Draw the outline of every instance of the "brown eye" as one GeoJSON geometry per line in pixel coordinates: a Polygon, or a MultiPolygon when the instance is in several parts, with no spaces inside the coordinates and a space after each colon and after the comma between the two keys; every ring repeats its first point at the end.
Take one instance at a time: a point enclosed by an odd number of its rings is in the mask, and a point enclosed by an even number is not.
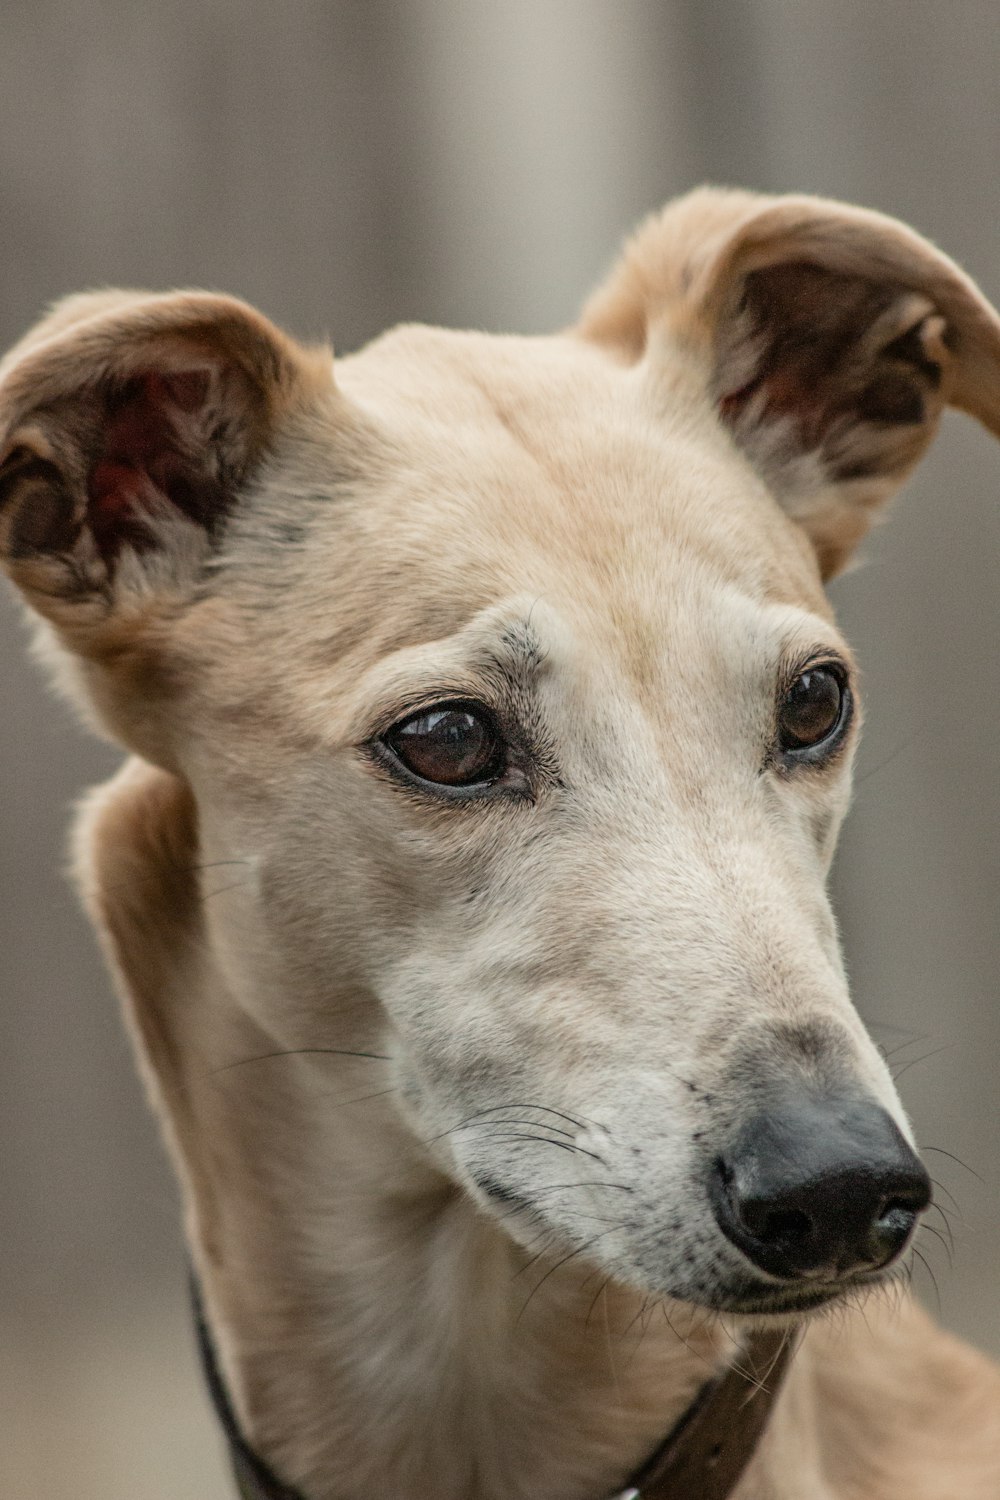
{"type": "Polygon", "coordinates": [[[416,714],[393,727],[384,737],[384,742],[406,769],[423,780],[447,786],[467,786],[488,781],[498,775],[502,764],[502,743],[490,716],[473,706],[445,704],[416,714]]]}
{"type": "Polygon", "coordinates": [[[788,690],[779,710],[778,728],[780,749],[788,754],[819,747],[831,739],[846,722],[850,696],[842,674],[831,666],[819,666],[801,673],[788,690]]]}

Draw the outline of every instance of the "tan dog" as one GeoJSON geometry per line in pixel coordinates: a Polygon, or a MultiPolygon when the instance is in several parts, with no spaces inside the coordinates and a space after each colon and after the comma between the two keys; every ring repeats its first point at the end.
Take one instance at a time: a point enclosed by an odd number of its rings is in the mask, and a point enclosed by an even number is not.
{"type": "Polygon", "coordinates": [[[1000,321],[956,266],[897,222],[830,202],[699,191],[644,225],[574,330],[521,339],[403,327],[341,364],[301,348],[244,305],[216,295],[104,293],[65,301],[11,353],[1,371],[0,555],[34,610],[65,687],[133,758],[89,803],[79,839],[81,880],[124,994],[144,1069],[185,1192],[190,1242],[226,1384],[251,1445],[306,1500],[606,1500],[641,1463],[750,1326],[807,1321],[800,1349],[738,1495],[752,1500],[995,1500],[1000,1494],[1000,1377],[986,1361],[933,1328],[892,1278],[928,1192],[890,1076],[850,1004],[825,887],[860,718],[852,662],[822,591],[929,442],[946,401],[1000,430],[1000,321]]]}

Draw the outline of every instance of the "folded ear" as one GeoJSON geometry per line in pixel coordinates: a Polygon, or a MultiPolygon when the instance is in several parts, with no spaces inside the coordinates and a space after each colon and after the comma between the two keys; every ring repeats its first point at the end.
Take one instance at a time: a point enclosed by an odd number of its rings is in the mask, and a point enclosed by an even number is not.
{"type": "Polygon", "coordinates": [[[839,571],[870,524],[876,510],[899,486],[933,437],[944,404],[962,407],[1000,436],[1000,319],[969,278],[936,248],[899,222],[876,213],[812,197],[770,197],[703,188],[673,203],[641,227],[610,277],[585,306],[579,331],[630,360],[657,359],[665,341],[692,357],[720,419],[792,517],[807,529],[826,577],[839,571]]]}
{"type": "Polygon", "coordinates": [[[164,616],[188,599],[285,416],[319,387],[332,387],[331,356],[302,349],[251,308],[234,299],[200,292],[155,295],[125,292],[105,292],[68,298],[34,329],[0,364],[0,559],[31,605],[55,627],[64,644],[90,660],[144,647],[164,616]]]}

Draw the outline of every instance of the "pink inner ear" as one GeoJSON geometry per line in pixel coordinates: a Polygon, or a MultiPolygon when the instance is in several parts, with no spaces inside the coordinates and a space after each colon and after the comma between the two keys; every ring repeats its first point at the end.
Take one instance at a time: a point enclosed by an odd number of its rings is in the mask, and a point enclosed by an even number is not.
{"type": "Polygon", "coordinates": [[[98,547],[106,560],[111,562],[125,544],[146,551],[156,543],[146,519],[169,502],[189,519],[209,527],[219,508],[220,486],[211,473],[205,455],[197,453],[197,430],[183,434],[184,425],[194,429],[191,417],[205,406],[209,389],[209,372],[197,370],[166,374],[151,370],[132,377],[123,388],[107,394],[101,451],[88,475],[88,520],[98,547]]]}
{"type": "Polygon", "coordinates": [[[814,447],[821,441],[824,427],[833,420],[835,409],[826,399],[827,393],[820,381],[811,385],[797,378],[796,372],[773,371],[766,375],[758,376],[737,390],[725,394],[718,400],[720,415],[729,425],[736,422],[750,399],[762,390],[765,397],[764,420],[792,415],[797,421],[800,441],[804,448],[814,447]]]}
{"type": "Polygon", "coordinates": [[[831,481],[900,473],[912,463],[940,405],[944,324],[927,299],[890,280],[831,270],[818,263],[788,262],[749,272],[737,312],[724,336],[720,359],[720,414],[752,454],[756,444],[774,477],[785,459],[791,467],[804,452],[817,455],[831,481]],[[772,435],[757,442],[765,425],[772,424],[772,435]],[[726,390],[727,363],[735,379],[726,390]]]}
{"type": "Polygon", "coordinates": [[[156,394],[171,402],[183,412],[192,413],[205,405],[208,399],[210,384],[210,376],[208,370],[195,370],[168,374],[151,373],[148,378],[151,388],[155,389],[156,394]]]}

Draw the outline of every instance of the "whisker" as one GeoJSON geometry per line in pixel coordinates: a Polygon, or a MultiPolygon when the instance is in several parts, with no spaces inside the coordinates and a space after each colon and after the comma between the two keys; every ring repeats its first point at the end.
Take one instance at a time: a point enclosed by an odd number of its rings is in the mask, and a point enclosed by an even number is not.
{"type": "MultiPolygon", "coordinates": [[[[570,1210],[563,1211],[568,1217],[591,1222],[595,1222],[610,1226],[623,1227],[620,1221],[610,1216],[588,1213],[584,1211],[570,1210]]],[[[499,1216],[499,1223],[526,1207],[530,1208],[530,1203],[511,1210],[506,1214],[499,1216]]],[[[546,1223],[544,1231],[551,1235],[559,1232],[546,1223]]]]}
{"type": "MultiPolygon", "coordinates": [[[[659,1305],[665,1321],[672,1334],[676,1337],[695,1358],[714,1374],[715,1370],[710,1359],[703,1353],[697,1350],[690,1344],[689,1340],[679,1333],[668,1313],[666,1302],[661,1298],[659,1305]]],[[[726,1359],[727,1368],[731,1369],[750,1378],[748,1373],[739,1368],[732,1360],[726,1359]]],[[[738,1342],[732,1334],[725,1330],[729,1338],[736,1348],[740,1348],[738,1342]]]]}
{"type": "Polygon", "coordinates": [[[201,894],[202,903],[233,890],[239,889],[248,883],[245,881],[236,881],[212,891],[203,891],[201,894]]]}
{"type": "Polygon", "coordinates": [[[496,1132],[495,1139],[514,1139],[532,1141],[542,1144],[550,1145],[574,1154],[582,1154],[604,1165],[603,1158],[586,1149],[570,1143],[524,1133],[504,1132],[496,1132]]]}
{"type": "Polygon", "coordinates": [[[513,1125],[532,1126],[545,1129],[553,1134],[563,1136],[570,1140],[574,1139],[573,1133],[559,1128],[528,1119],[504,1117],[492,1120],[474,1119],[466,1121],[454,1126],[434,1137],[436,1141],[444,1136],[471,1129],[491,1129],[496,1126],[506,1124],[513,1125]]]}
{"type": "Polygon", "coordinates": [[[599,1232],[579,1247],[557,1261],[539,1280],[533,1288],[517,1316],[514,1323],[519,1323],[531,1301],[544,1283],[559,1269],[580,1255],[585,1254],[598,1240],[620,1228],[620,1225],[613,1225],[607,1229],[599,1232]]]}
{"type": "Polygon", "coordinates": [[[919,1035],[915,1033],[893,1047],[886,1048],[882,1043],[876,1043],[878,1050],[886,1063],[891,1065],[891,1060],[908,1049],[922,1042],[930,1042],[932,1038],[926,1035],[919,1035]]]}
{"type": "Polygon", "coordinates": [[[610,1283],[610,1277],[604,1281],[603,1289],[604,1330],[607,1359],[619,1406],[622,1404],[622,1393],[618,1370],[615,1362],[613,1342],[611,1336],[609,1301],[607,1294],[607,1288],[610,1283]]]}
{"type": "Polygon", "coordinates": [[[339,1102],[333,1108],[340,1108],[355,1104],[385,1097],[399,1092],[398,1088],[388,1088],[383,1090],[378,1091],[339,1102]]]}
{"type": "Polygon", "coordinates": [[[357,1050],[316,1047],[306,1047],[272,1051],[237,1060],[210,1071],[208,1076],[212,1076],[254,1063],[279,1058],[303,1055],[332,1055],[377,1060],[391,1060],[389,1055],[357,1050]]]}
{"type": "Polygon", "coordinates": [[[589,1125],[599,1129],[607,1129],[598,1122],[583,1116],[578,1117],[546,1105],[530,1102],[529,1103],[512,1101],[504,1105],[496,1106],[497,1109],[509,1108],[514,1109],[533,1109],[545,1113],[554,1115],[579,1128],[589,1125]]]}
{"type": "Polygon", "coordinates": [[[623,1191],[630,1194],[635,1191],[634,1187],[613,1182],[601,1181],[586,1181],[586,1182],[551,1184],[535,1189],[533,1196],[537,1196],[542,1193],[593,1187],[623,1191]]]}
{"type": "Polygon", "coordinates": [[[565,1142],[535,1135],[527,1132],[496,1131],[491,1139],[500,1140],[522,1140],[547,1145],[573,1153],[575,1149],[572,1145],[565,1142]]]}
{"type": "Polygon", "coordinates": [[[648,1334],[656,1304],[658,1299],[652,1295],[647,1295],[643,1299],[638,1312],[620,1338],[622,1343],[630,1330],[638,1321],[639,1326],[638,1333],[632,1348],[627,1357],[629,1366],[633,1366],[637,1359],[643,1342],[648,1334]]]}
{"type": "MultiPolygon", "coordinates": [[[[948,1197],[953,1210],[963,1222],[962,1217],[962,1211],[958,1202],[954,1195],[946,1185],[931,1176],[930,1180],[934,1188],[938,1189],[948,1197]]],[[[935,1201],[934,1206],[943,1212],[939,1204],[935,1201]]]]}
{"type": "Polygon", "coordinates": [[[921,1263],[933,1286],[937,1305],[938,1314],[940,1317],[942,1309],[940,1293],[937,1281],[933,1271],[925,1257],[915,1245],[913,1248],[913,1254],[921,1263]]]}
{"type": "MultiPolygon", "coordinates": [[[[794,1330],[785,1329],[782,1342],[767,1369],[761,1377],[756,1377],[752,1370],[745,1368],[733,1358],[727,1359],[726,1363],[729,1370],[741,1376],[756,1391],[767,1391],[764,1383],[770,1376],[779,1357],[787,1344],[788,1338],[794,1330]]],[[[736,1350],[742,1355],[745,1351],[731,1330],[723,1326],[723,1331],[736,1350]]],[[[677,1337],[681,1338],[673,1324],[668,1318],[668,1324],[677,1337]]],[[[693,1354],[697,1354],[686,1341],[681,1339],[693,1354]]],[[[710,1362],[703,1356],[697,1356],[710,1367],[710,1362]]]]}
{"type": "Polygon", "coordinates": [[[911,1028],[902,1026],[897,1023],[881,1019],[865,1012],[863,1018],[866,1027],[870,1032],[876,1029],[882,1031],[892,1032],[913,1041],[929,1039],[928,1034],[918,1033],[911,1028]]]}
{"type": "Polygon", "coordinates": [[[531,1242],[528,1249],[540,1239],[544,1238],[546,1242],[528,1261],[515,1272],[511,1279],[512,1281],[517,1279],[543,1256],[548,1246],[555,1237],[555,1231],[546,1226],[531,1242]]]}
{"type": "Polygon", "coordinates": [[[898,1068],[892,1070],[893,1079],[896,1083],[913,1067],[954,1048],[955,1043],[946,1043],[907,1061],[898,1068]]]}
{"type": "Polygon", "coordinates": [[[590,1320],[599,1299],[610,1283],[611,1279],[610,1274],[606,1274],[600,1284],[590,1304],[584,1323],[585,1328],[589,1327],[590,1320]]]}
{"type": "Polygon", "coordinates": [[[919,1148],[923,1151],[932,1151],[938,1154],[944,1155],[970,1173],[981,1185],[986,1186],[985,1179],[980,1175],[958,1156],[942,1148],[924,1145],[919,1148]]]}
{"type": "Polygon", "coordinates": [[[250,865],[254,862],[249,857],[236,857],[236,858],[206,862],[199,862],[188,864],[172,864],[165,866],[169,871],[177,874],[200,873],[217,868],[238,865],[250,865]]]}
{"type": "Polygon", "coordinates": [[[544,1105],[528,1101],[507,1101],[502,1104],[491,1106],[475,1111],[460,1121],[459,1125],[482,1118],[488,1115],[508,1110],[535,1110],[556,1116],[579,1130],[589,1125],[602,1129],[606,1129],[597,1122],[581,1117],[577,1118],[563,1111],[544,1105]]]}
{"type": "MultiPolygon", "coordinates": [[[[785,1327],[781,1341],[767,1368],[760,1377],[759,1389],[766,1391],[766,1383],[770,1378],[788,1346],[794,1334],[792,1329],[785,1327]]],[[[867,1319],[865,1319],[867,1327],[867,1319]]]]}
{"type": "MultiPolygon", "coordinates": [[[[940,1216],[944,1227],[944,1231],[947,1236],[949,1246],[951,1251],[954,1252],[955,1246],[955,1238],[948,1218],[943,1207],[936,1202],[932,1202],[929,1206],[927,1212],[936,1211],[940,1216]]],[[[931,1227],[925,1221],[925,1227],[931,1227]]]]}
{"type": "Polygon", "coordinates": [[[933,733],[944,727],[952,716],[952,710],[942,710],[922,722],[920,726],[904,739],[890,752],[872,766],[868,767],[855,777],[855,786],[860,787],[892,763],[923,736],[928,733],[933,733]]]}
{"type": "Polygon", "coordinates": [[[938,1241],[942,1244],[947,1255],[949,1268],[953,1270],[954,1264],[954,1260],[952,1249],[944,1235],[934,1226],[925,1222],[920,1226],[924,1232],[934,1235],[938,1241]]]}

